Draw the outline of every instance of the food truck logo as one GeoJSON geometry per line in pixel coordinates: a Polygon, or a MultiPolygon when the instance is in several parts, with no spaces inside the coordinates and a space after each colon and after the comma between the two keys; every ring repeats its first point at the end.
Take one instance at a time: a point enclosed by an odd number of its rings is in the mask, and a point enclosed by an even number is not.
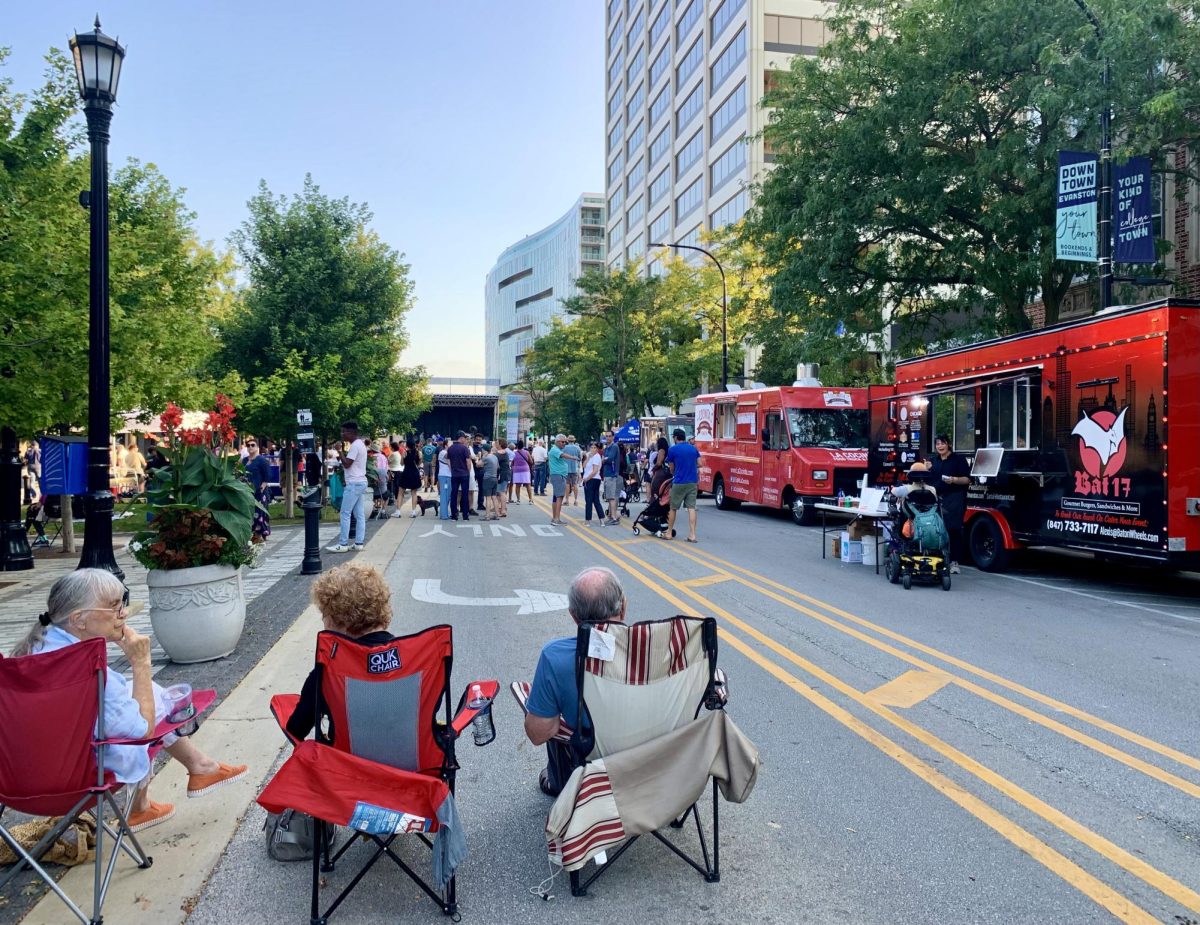
{"type": "Polygon", "coordinates": [[[1083,495],[1095,494],[1129,496],[1131,486],[1129,478],[1115,478],[1125,463],[1127,442],[1124,431],[1125,407],[1118,415],[1106,410],[1096,410],[1090,416],[1084,411],[1071,434],[1078,437],[1077,447],[1083,471],[1076,471],[1076,492],[1083,495]]]}
{"type": "Polygon", "coordinates": [[[842,407],[849,408],[853,406],[853,400],[851,394],[847,391],[834,391],[828,390],[823,393],[823,400],[826,407],[842,407]]]}

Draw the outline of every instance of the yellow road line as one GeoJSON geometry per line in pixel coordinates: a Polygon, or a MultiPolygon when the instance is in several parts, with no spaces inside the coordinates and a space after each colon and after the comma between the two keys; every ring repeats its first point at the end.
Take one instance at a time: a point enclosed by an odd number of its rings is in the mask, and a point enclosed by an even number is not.
{"type": "MultiPolygon", "coordinates": [[[[1185,765],[1200,769],[1200,760],[1091,715],[961,660],[799,592],[745,569],[731,564],[710,553],[698,554],[690,550],[676,549],[676,553],[701,565],[728,569],[733,580],[793,609],[925,671],[945,671],[941,668],[802,605],[789,600],[734,573],[740,572],[754,576],[762,585],[781,589],[785,593],[810,602],[855,623],[868,627],[877,632],[1037,701],[1185,765]]],[[[953,682],[972,693],[1191,796],[1200,798],[1200,785],[1165,770],[962,677],[952,676],[953,682]]]]}
{"type": "Polygon", "coordinates": [[[882,705],[904,708],[912,707],[928,698],[952,681],[951,677],[945,673],[917,671],[906,672],[894,679],[868,692],[865,696],[882,705]]]}
{"type": "Polygon", "coordinates": [[[723,574],[713,574],[685,580],[681,583],[693,588],[702,587],[721,583],[731,580],[731,576],[723,574]]]}
{"type": "MultiPolygon", "coordinates": [[[[870,743],[1029,855],[1029,856],[1122,921],[1150,925],[1158,920],[1134,903],[925,762],[768,659],[726,629],[720,629],[721,638],[802,697],[870,743]]],[[[701,600],[707,608],[782,654],[788,651],[646,563],[632,563],[580,531],[575,531],[579,538],[669,602],[681,613],[688,613],[688,605],[642,573],[642,568],[690,597],[701,600]]],[[[1173,898],[1190,893],[1200,911],[1200,897],[1160,872],[1108,842],[1071,820],[1066,821],[1089,837],[1084,843],[1097,842],[1110,850],[1099,852],[1110,858],[1119,857],[1142,869],[1141,873],[1124,864],[1120,864],[1173,898]]],[[[976,765],[985,775],[1008,786],[1000,789],[1008,795],[1010,790],[1027,798],[1021,804],[1041,802],[960,753],[956,763],[976,765]]],[[[863,695],[812,665],[822,678],[870,707],[863,695]]],[[[915,726],[921,740],[932,740],[936,749],[949,757],[956,751],[915,726]]],[[[871,708],[900,727],[913,726],[883,707],[871,708]]],[[[803,667],[805,661],[792,653],[793,659],[803,667]]],[[[1046,807],[1052,814],[1059,811],[1046,807]]]]}

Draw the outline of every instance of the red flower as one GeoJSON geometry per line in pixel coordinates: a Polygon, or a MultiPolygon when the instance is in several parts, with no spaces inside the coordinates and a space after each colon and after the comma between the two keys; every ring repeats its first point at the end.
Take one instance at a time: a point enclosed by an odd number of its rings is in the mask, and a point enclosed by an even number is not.
{"type": "Polygon", "coordinates": [[[208,435],[203,429],[197,428],[191,428],[180,431],[180,437],[184,444],[188,446],[202,446],[207,444],[208,440],[208,435]]]}
{"type": "Polygon", "coordinates": [[[183,410],[173,403],[169,402],[166,408],[160,416],[161,424],[170,431],[182,425],[183,410]]]}

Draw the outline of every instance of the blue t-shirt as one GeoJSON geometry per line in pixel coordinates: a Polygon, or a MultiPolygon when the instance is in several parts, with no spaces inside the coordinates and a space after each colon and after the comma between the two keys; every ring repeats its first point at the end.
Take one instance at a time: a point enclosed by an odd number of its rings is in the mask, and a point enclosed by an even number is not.
{"type": "Polygon", "coordinates": [[[558,447],[556,443],[549,451],[548,458],[550,476],[561,476],[565,477],[568,473],[568,462],[563,453],[563,448],[558,447]]]}
{"type": "Polygon", "coordinates": [[[667,462],[673,466],[673,479],[675,484],[693,484],[698,482],[698,471],[699,451],[689,443],[685,441],[673,444],[669,449],[667,455],[667,462]]]}
{"type": "Polygon", "coordinates": [[[577,723],[579,704],[575,676],[576,636],[551,641],[544,646],[536,668],[527,705],[528,711],[534,715],[544,718],[562,717],[568,726],[574,727],[577,723]]]}

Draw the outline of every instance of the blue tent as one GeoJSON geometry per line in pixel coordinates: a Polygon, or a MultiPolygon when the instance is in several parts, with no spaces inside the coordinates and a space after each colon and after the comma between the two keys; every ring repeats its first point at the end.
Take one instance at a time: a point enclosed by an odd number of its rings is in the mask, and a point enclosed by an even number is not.
{"type": "Polygon", "coordinates": [[[616,442],[636,444],[640,443],[640,423],[638,419],[631,419],[617,431],[615,435],[616,442]]]}

